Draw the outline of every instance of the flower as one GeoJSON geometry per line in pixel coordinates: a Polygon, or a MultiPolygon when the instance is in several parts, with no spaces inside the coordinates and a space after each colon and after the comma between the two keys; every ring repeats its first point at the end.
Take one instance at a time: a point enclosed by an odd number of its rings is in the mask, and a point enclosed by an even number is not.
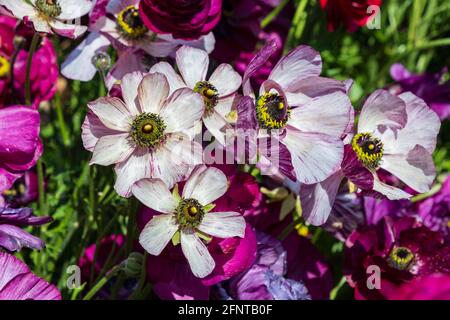
{"type": "Polygon", "coordinates": [[[39,113],[31,108],[22,106],[11,106],[11,107],[0,109],[0,193],[11,188],[14,182],[23,175],[23,173],[33,167],[36,163],[37,159],[41,156],[43,149],[41,142],[39,138],[40,122],[39,113]]]}
{"type": "Polygon", "coordinates": [[[263,65],[276,49],[276,43],[271,41],[258,53],[249,65],[243,79],[243,89],[246,96],[241,99],[237,107],[238,113],[237,128],[250,138],[256,147],[262,139],[271,149],[271,154],[259,154],[260,157],[274,164],[278,161],[278,170],[292,180],[308,184],[316,183],[324,180],[339,169],[344,149],[341,137],[347,129],[353,117],[353,109],[349,99],[346,94],[346,84],[336,80],[320,77],[322,63],[319,53],[307,46],[302,45],[297,47],[279,61],[270,74],[268,78],[262,85],[257,99],[251,88],[250,79],[256,70],[263,65]],[[319,121],[322,126],[316,126],[319,121]]]}
{"type": "Polygon", "coordinates": [[[109,165],[114,164],[117,177],[115,185],[116,190],[121,196],[130,197],[133,183],[143,178],[158,178],[164,181],[168,186],[172,186],[183,178],[197,164],[202,163],[202,155],[201,146],[189,137],[188,132],[200,119],[204,111],[202,99],[190,89],[185,88],[177,90],[169,96],[169,85],[164,75],[158,73],[145,75],[136,71],[123,77],[121,85],[123,100],[113,97],[101,98],[88,104],[89,110],[82,128],[82,137],[85,148],[93,153],[91,164],[109,165]]]}
{"type": "Polygon", "coordinates": [[[355,299],[376,299],[385,298],[386,291],[393,286],[398,286],[419,277],[425,276],[437,272],[450,273],[450,251],[441,234],[430,230],[415,219],[410,217],[395,219],[385,216],[376,226],[365,227],[355,231],[350,235],[346,242],[344,273],[350,285],[355,288],[355,299]],[[381,282],[380,289],[369,290],[366,283],[368,275],[365,270],[372,265],[377,265],[381,270],[381,282]]]}
{"type": "Polygon", "coordinates": [[[357,130],[350,143],[345,146],[344,159],[339,170],[329,178],[317,185],[304,187],[301,191],[302,202],[304,206],[307,221],[316,225],[321,225],[327,220],[339,186],[345,176],[361,190],[375,196],[386,196],[389,200],[407,199],[411,197],[410,193],[381,181],[376,171],[383,169],[399,179],[414,190],[421,193],[429,191],[435,177],[435,169],[431,155],[435,148],[437,136],[440,126],[439,118],[422,100],[409,92],[396,96],[385,90],[377,90],[368,97],[364,104],[360,114],[357,130]]]}
{"type": "Polygon", "coordinates": [[[398,93],[409,91],[421,98],[439,115],[441,121],[450,118],[450,81],[442,82],[443,76],[447,71],[446,67],[440,72],[433,74],[426,73],[418,75],[419,74],[413,74],[406,69],[402,64],[397,63],[392,65],[390,70],[391,76],[398,84],[392,86],[391,91],[398,93]]]}
{"type": "Polygon", "coordinates": [[[0,300],[61,300],[61,295],[58,289],[53,285],[38,277],[31,272],[25,263],[24,263],[12,255],[4,252],[0,252],[0,270],[2,270],[2,277],[0,283],[0,300]]]}
{"type": "Polygon", "coordinates": [[[33,236],[19,227],[34,226],[45,224],[54,220],[50,217],[37,217],[33,216],[32,210],[28,208],[13,209],[9,208],[0,208],[0,247],[2,247],[9,251],[20,251],[24,246],[29,248],[41,250],[45,246],[44,242],[38,238],[33,236]]]}
{"type": "Polygon", "coordinates": [[[375,6],[380,7],[382,3],[382,0],[320,0],[321,7],[327,12],[328,28],[329,31],[333,31],[342,24],[346,27],[347,31],[351,32],[355,31],[360,27],[366,25],[369,21],[375,17],[373,10],[369,10],[371,6],[375,6]]]}
{"type": "Polygon", "coordinates": [[[221,238],[239,237],[243,238],[245,234],[245,220],[238,212],[209,212],[212,207],[211,203],[222,196],[227,191],[227,177],[218,169],[202,165],[195,168],[184,186],[181,199],[178,194],[171,194],[168,188],[161,180],[153,179],[143,179],[134,184],[132,188],[133,195],[148,207],[164,214],[154,216],[146,225],[140,234],[139,241],[143,248],[152,255],[159,255],[172,238],[179,239],[183,253],[187,259],[193,273],[196,277],[203,278],[210,274],[215,268],[215,262],[205,245],[200,238],[207,238],[211,236],[221,238]]]}
{"type": "Polygon", "coordinates": [[[231,112],[238,90],[241,85],[242,79],[240,75],[228,64],[222,64],[217,67],[208,80],[206,79],[209,63],[209,57],[205,50],[184,46],[176,51],[176,60],[177,66],[181,73],[181,77],[176,73],[172,66],[166,62],[160,62],[156,64],[150,69],[149,73],[158,72],[164,74],[168,79],[171,93],[180,88],[189,88],[195,91],[203,99],[205,107],[205,111],[202,118],[205,126],[222,145],[226,145],[226,140],[227,130],[231,130],[232,128],[227,119],[227,115],[231,112]]]}
{"type": "Polygon", "coordinates": [[[399,287],[395,286],[385,294],[388,300],[450,300],[450,275],[446,274],[436,273],[421,277],[413,280],[404,284],[399,287]]]}
{"type": "Polygon", "coordinates": [[[171,34],[175,38],[179,38],[189,40],[196,39],[208,33],[216,26],[220,19],[221,13],[222,0],[196,0],[182,1],[178,0],[168,3],[163,0],[142,0],[140,3],[140,11],[143,23],[152,31],[159,34],[171,34]]]}
{"type": "Polygon", "coordinates": [[[0,0],[0,5],[5,7],[17,18],[22,20],[26,23],[31,23],[37,32],[48,33],[52,34],[55,33],[62,36],[75,39],[82,35],[88,28],[77,24],[70,24],[65,22],[81,18],[88,13],[93,7],[93,2],[89,0],[33,0],[29,1],[21,0],[0,0]]]}
{"type": "Polygon", "coordinates": [[[0,207],[6,207],[19,208],[28,204],[38,199],[38,179],[37,174],[33,168],[24,173],[22,177],[16,180],[12,188],[4,191],[0,196],[0,207]]]}

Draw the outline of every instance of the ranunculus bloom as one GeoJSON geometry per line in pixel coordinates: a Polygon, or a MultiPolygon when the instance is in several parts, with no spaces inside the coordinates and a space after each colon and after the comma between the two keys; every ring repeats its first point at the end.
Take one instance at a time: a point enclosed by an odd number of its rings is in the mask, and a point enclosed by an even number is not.
{"type": "Polygon", "coordinates": [[[40,124],[39,112],[28,107],[18,106],[11,106],[11,107],[0,109],[0,192],[10,189],[15,181],[23,175],[24,171],[28,170],[36,164],[37,159],[41,156],[43,149],[39,138],[40,124]]]}
{"type": "Polygon", "coordinates": [[[4,191],[0,196],[0,207],[6,207],[19,208],[25,206],[34,201],[38,199],[38,179],[37,174],[34,167],[24,173],[23,177],[22,177],[15,182],[12,188],[4,191]]]}
{"type": "Polygon", "coordinates": [[[0,247],[12,252],[21,250],[24,247],[41,250],[45,246],[44,242],[40,239],[21,229],[21,227],[32,226],[36,226],[48,223],[54,220],[50,217],[39,217],[33,216],[32,210],[29,208],[14,209],[8,208],[0,208],[0,247]]]}
{"type": "Polygon", "coordinates": [[[196,93],[190,89],[184,88],[174,91],[169,97],[169,84],[165,76],[159,73],[144,75],[136,71],[123,77],[121,84],[123,100],[113,97],[101,98],[88,104],[89,110],[83,125],[83,142],[86,149],[93,152],[91,164],[109,165],[114,164],[117,176],[115,188],[120,195],[127,197],[131,196],[131,187],[135,181],[145,178],[157,178],[162,180],[170,187],[184,178],[195,165],[202,163],[202,153],[201,146],[192,140],[188,132],[197,124],[204,112],[203,99],[196,93]]]}
{"type": "Polygon", "coordinates": [[[385,216],[376,226],[364,227],[355,231],[350,235],[346,242],[345,261],[344,272],[350,285],[355,288],[355,299],[381,299],[386,298],[385,291],[419,277],[438,272],[450,273],[450,249],[446,244],[442,235],[427,228],[413,218],[409,217],[395,219],[385,216]],[[381,289],[368,289],[366,282],[370,274],[367,274],[367,268],[373,265],[378,266],[381,271],[381,289]]]}
{"type": "Polygon", "coordinates": [[[397,82],[398,86],[394,84],[391,89],[393,92],[398,93],[409,91],[421,98],[438,114],[441,120],[449,119],[450,115],[450,81],[442,82],[443,75],[447,72],[447,68],[445,68],[440,72],[433,74],[428,73],[420,74],[414,74],[409,71],[400,63],[392,64],[390,71],[392,77],[397,82]]]}
{"type": "Polygon", "coordinates": [[[175,38],[179,38],[189,40],[196,39],[208,33],[216,26],[220,19],[221,13],[222,0],[177,0],[169,2],[165,0],[142,0],[140,3],[140,9],[141,17],[144,23],[148,28],[156,33],[171,34],[175,38]]]}
{"type": "Polygon", "coordinates": [[[53,285],[38,277],[31,272],[27,265],[12,255],[4,252],[0,252],[0,269],[1,273],[0,282],[0,300],[61,300],[61,295],[58,289],[53,285]]]}
{"type": "Polygon", "coordinates": [[[413,280],[404,284],[399,287],[395,286],[387,290],[386,294],[387,300],[450,300],[450,275],[446,274],[436,273],[421,277],[413,280]]]}
{"type": "Polygon", "coordinates": [[[382,3],[382,0],[320,0],[321,7],[327,12],[328,28],[329,31],[333,31],[342,24],[346,27],[347,31],[351,32],[355,31],[360,27],[366,25],[373,17],[374,12],[367,9],[371,6],[376,6],[380,7],[382,3]]]}

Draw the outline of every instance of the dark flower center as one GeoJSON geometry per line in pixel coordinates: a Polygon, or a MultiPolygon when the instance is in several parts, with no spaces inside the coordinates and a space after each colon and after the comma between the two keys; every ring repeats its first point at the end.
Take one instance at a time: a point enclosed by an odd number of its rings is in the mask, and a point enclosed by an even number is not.
{"type": "Polygon", "coordinates": [[[369,133],[360,133],[355,135],[352,141],[352,147],[361,163],[365,166],[370,169],[376,169],[379,165],[383,155],[383,144],[380,139],[374,137],[369,133]]]}
{"type": "Polygon", "coordinates": [[[135,6],[131,5],[126,8],[120,12],[117,18],[117,22],[120,30],[125,36],[129,38],[136,39],[142,37],[148,30],[143,23],[139,14],[139,10],[135,6]]]}
{"type": "Polygon", "coordinates": [[[145,148],[155,148],[163,142],[164,138],[164,131],[166,126],[161,118],[157,114],[149,113],[144,113],[137,116],[133,121],[130,134],[135,143],[139,146],[145,148]]]}
{"type": "Polygon", "coordinates": [[[201,204],[195,199],[190,198],[188,199],[182,199],[179,204],[176,210],[177,216],[177,220],[181,228],[196,228],[202,221],[205,213],[203,208],[201,204]]]}
{"type": "Polygon", "coordinates": [[[266,93],[257,99],[256,108],[256,114],[258,122],[261,128],[270,130],[271,129],[279,129],[284,128],[289,118],[290,114],[290,110],[284,99],[281,95],[273,93],[266,93]]]}
{"type": "Polygon", "coordinates": [[[8,60],[4,57],[0,56],[0,78],[3,78],[8,76],[10,72],[10,64],[8,60]]]}
{"type": "Polygon", "coordinates": [[[46,16],[49,17],[53,18],[57,17],[62,13],[61,8],[57,0],[36,0],[35,4],[38,10],[46,16]]]}
{"type": "Polygon", "coordinates": [[[394,247],[391,251],[388,260],[388,264],[392,267],[399,270],[406,270],[409,268],[415,257],[411,250],[405,247],[394,247]]]}
{"type": "Polygon", "coordinates": [[[203,97],[205,105],[205,108],[207,112],[212,110],[217,104],[219,99],[218,91],[213,85],[206,81],[198,81],[194,88],[194,91],[198,93],[203,97]]]}

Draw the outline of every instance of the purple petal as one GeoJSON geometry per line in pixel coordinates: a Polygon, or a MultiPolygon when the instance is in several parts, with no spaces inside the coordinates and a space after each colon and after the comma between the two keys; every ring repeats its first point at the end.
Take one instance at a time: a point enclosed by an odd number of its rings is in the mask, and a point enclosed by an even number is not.
{"type": "Polygon", "coordinates": [[[18,227],[13,225],[0,224],[0,247],[3,247],[10,251],[14,252],[20,250],[24,247],[40,250],[44,248],[45,244],[42,240],[32,235],[18,227]]]}
{"type": "Polygon", "coordinates": [[[361,189],[370,190],[373,188],[374,181],[373,174],[361,164],[351,146],[352,145],[344,145],[344,158],[342,164],[342,171],[347,178],[361,189]]]}

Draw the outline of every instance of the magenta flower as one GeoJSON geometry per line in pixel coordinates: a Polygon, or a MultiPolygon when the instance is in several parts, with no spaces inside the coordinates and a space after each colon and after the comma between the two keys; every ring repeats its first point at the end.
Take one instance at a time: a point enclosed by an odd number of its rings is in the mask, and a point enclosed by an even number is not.
{"type": "Polygon", "coordinates": [[[140,11],[142,20],[147,27],[154,32],[160,34],[171,34],[175,38],[190,40],[196,39],[203,35],[207,34],[216,26],[220,19],[221,15],[222,0],[201,0],[181,1],[179,0],[168,2],[164,0],[144,0],[140,2],[140,11]]]}
{"type": "Polygon", "coordinates": [[[399,94],[403,92],[409,91],[421,98],[437,113],[442,121],[450,117],[450,81],[442,82],[443,75],[447,72],[447,68],[445,68],[440,72],[433,74],[428,73],[420,74],[414,74],[407,70],[402,64],[397,63],[391,66],[391,77],[396,81],[398,85],[393,85],[391,89],[395,93],[399,94]]]}
{"type": "Polygon", "coordinates": [[[2,247],[7,250],[12,252],[21,250],[24,247],[40,250],[45,246],[44,242],[38,238],[21,229],[21,227],[32,226],[36,226],[48,223],[54,220],[50,217],[37,217],[33,216],[32,210],[29,208],[14,209],[8,208],[0,208],[0,248],[2,247]]]}
{"type": "Polygon", "coordinates": [[[413,280],[400,286],[395,286],[389,287],[386,291],[386,296],[388,300],[450,300],[450,274],[435,273],[419,278],[413,280]]]}
{"type": "Polygon", "coordinates": [[[36,171],[32,168],[24,173],[23,177],[16,180],[12,188],[4,191],[2,195],[0,195],[0,207],[6,207],[19,208],[25,206],[34,201],[38,199],[38,179],[36,171]]]}
{"type": "Polygon", "coordinates": [[[59,291],[55,286],[36,276],[29,270],[28,266],[14,256],[0,251],[0,300],[61,300],[61,295],[59,291]]]}
{"type": "Polygon", "coordinates": [[[14,182],[23,175],[24,171],[28,170],[35,165],[36,161],[42,154],[43,148],[39,138],[40,123],[39,112],[28,107],[18,106],[13,106],[4,109],[0,109],[0,192],[11,188],[14,182]],[[19,139],[16,137],[22,137],[19,139]]]}
{"type": "Polygon", "coordinates": [[[386,289],[393,285],[400,285],[419,277],[438,272],[450,273],[450,251],[444,240],[443,236],[439,233],[432,231],[413,218],[407,217],[394,220],[389,217],[385,217],[376,225],[359,229],[353,232],[346,241],[345,264],[344,271],[351,286],[355,288],[355,299],[379,299],[386,298],[386,289]],[[377,265],[381,270],[381,289],[368,290],[366,282],[367,276],[366,269],[372,265],[377,265]]]}

